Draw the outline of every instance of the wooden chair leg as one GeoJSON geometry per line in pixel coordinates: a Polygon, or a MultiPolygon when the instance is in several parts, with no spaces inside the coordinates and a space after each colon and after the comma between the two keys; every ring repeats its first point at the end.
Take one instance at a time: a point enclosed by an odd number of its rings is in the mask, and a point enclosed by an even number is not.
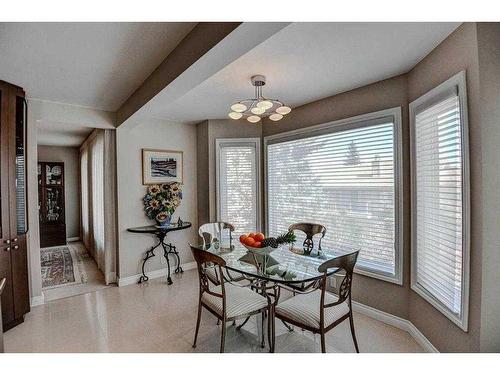
{"type": "Polygon", "coordinates": [[[218,318],[217,321],[216,325],[220,325],[220,321],[218,318]]]}
{"type": "Polygon", "coordinates": [[[356,352],[359,353],[359,349],[355,333],[352,310],[349,316],[350,327],[353,340],[356,352]]]}
{"type": "Polygon", "coordinates": [[[220,353],[224,353],[225,338],[226,322],[225,318],[223,318],[221,323],[222,323],[221,341],[220,348],[220,353]]]}
{"type": "Polygon", "coordinates": [[[326,333],[322,332],[320,333],[321,337],[321,349],[322,353],[326,353],[325,335],[325,334],[326,333]]]}
{"type": "Polygon", "coordinates": [[[192,347],[195,348],[196,348],[197,337],[198,335],[201,318],[201,309],[202,307],[200,303],[199,304],[198,309],[198,313],[196,327],[194,341],[192,347]]]}

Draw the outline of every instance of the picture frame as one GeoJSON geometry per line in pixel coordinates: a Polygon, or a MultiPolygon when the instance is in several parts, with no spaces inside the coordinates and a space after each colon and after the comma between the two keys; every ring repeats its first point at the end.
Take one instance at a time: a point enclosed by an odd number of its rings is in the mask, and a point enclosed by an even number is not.
{"type": "Polygon", "coordinates": [[[177,182],[181,184],[183,183],[183,151],[148,149],[142,149],[142,155],[143,185],[177,182]]]}

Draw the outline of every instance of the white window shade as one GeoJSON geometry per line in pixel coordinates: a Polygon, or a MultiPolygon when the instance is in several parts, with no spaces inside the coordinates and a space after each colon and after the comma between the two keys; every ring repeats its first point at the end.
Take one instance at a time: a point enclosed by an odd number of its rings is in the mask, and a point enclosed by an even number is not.
{"type": "Polygon", "coordinates": [[[465,163],[464,130],[459,91],[456,85],[445,84],[426,96],[421,102],[412,103],[411,107],[413,127],[413,148],[414,152],[413,171],[413,237],[412,288],[422,295],[464,329],[466,325],[464,312],[466,275],[466,227],[465,199],[466,195],[464,172],[465,163]]]}
{"type": "Polygon", "coordinates": [[[259,144],[260,140],[241,140],[219,139],[216,142],[217,154],[217,190],[218,212],[218,220],[228,222],[235,226],[235,230],[236,234],[240,234],[253,232],[259,229],[259,157],[259,144]]]}
{"type": "Polygon", "coordinates": [[[328,229],[322,243],[322,248],[340,252],[355,249],[360,250],[356,271],[400,283],[399,250],[397,243],[398,178],[396,136],[394,117],[390,116],[324,129],[319,135],[307,134],[270,141],[267,147],[267,214],[269,235],[276,235],[287,231],[290,224],[300,222],[310,222],[322,224],[328,229]]]}

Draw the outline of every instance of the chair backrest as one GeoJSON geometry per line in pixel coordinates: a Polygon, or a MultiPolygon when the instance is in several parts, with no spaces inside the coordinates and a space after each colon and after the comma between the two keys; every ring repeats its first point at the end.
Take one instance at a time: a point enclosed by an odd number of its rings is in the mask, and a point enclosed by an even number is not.
{"type": "Polygon", "coordinates": [[[310,254],[314,247],[313,236],[317,234],[321,234],[318,245],[318,251],[321,251],[321,242],[324,237],[326,233],[326,227],[320,224],[310,223],[296,223],[289,226],[289,231],[293,231],[297,230],[305,233],[306,237],[303,243],[303,249],[306,254],[310,254]]]}
{"type": "Polygon", "coordinates": [[[215,238],[219,238],[224,230],[228,230],[230,243],[232,240],[232,234],[235,229],[233,225],[229,223],[225,222],[216,222],[212,223],[206,223],[200,226],[198,231],[199,235],[203,240],[204,246],[211,245],[214,239],[215,238]]]}
{"type": "MultiPolygon", "coordinates": [[[[194,259],[197,264],[198,274],[199,278],[200,292],[200,297],[203,292],[207,292],[214,295],[214,292],[210,291],[209,282],[211,280],[207,274],[207,267],[216,267],[218,271],[215,273],[222,276],[222,267],[226,264],[225,260],[218,256],[214,254],[207,251],[201,250],[194,246],[190,244],[190,246],[194,259]]],[[[222,295],[217,295],[222,298],[225,294],[224,283],[224,278],[220,276],[219,284],[217,284],[221,286],[222,295]]]]}
{"type": "Polygon", "coordinates": [[[345,274],[340,285],[338,294],[339,298],[337,304],[341,303],[349,298],[350,303],[352,282],[353,271],[358,257],[359,251],[355,251],[355,252],[343,255],[327,261],[323,263],[318,267],[318,271],[324,273],[322,284],[322,300],[321,304],[324,305],[324,294],[326,290],[327,284],[327,273],[328,269],[334,268],[338,268],[338,271],[336,273],[344,270],[345,274]]]}

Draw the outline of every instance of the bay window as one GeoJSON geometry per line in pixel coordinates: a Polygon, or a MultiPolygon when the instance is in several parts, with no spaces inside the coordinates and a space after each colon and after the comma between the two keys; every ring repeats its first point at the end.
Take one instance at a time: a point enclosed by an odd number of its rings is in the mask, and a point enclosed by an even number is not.
{"type": "Polygon", "coordinates": [[[400,189],[400,109],[396,108],[268,137],[265,139],[266,149],[266,197],[267,231],[270,236],[286,232],[290,224],[300,222],[310,222],[322,224],[328,229],[322,242],[322,248],[342,252],[349,248],[360,249],[356,272],[397,283],[402,283],[402,255],[400,243],[400,189]]]}

